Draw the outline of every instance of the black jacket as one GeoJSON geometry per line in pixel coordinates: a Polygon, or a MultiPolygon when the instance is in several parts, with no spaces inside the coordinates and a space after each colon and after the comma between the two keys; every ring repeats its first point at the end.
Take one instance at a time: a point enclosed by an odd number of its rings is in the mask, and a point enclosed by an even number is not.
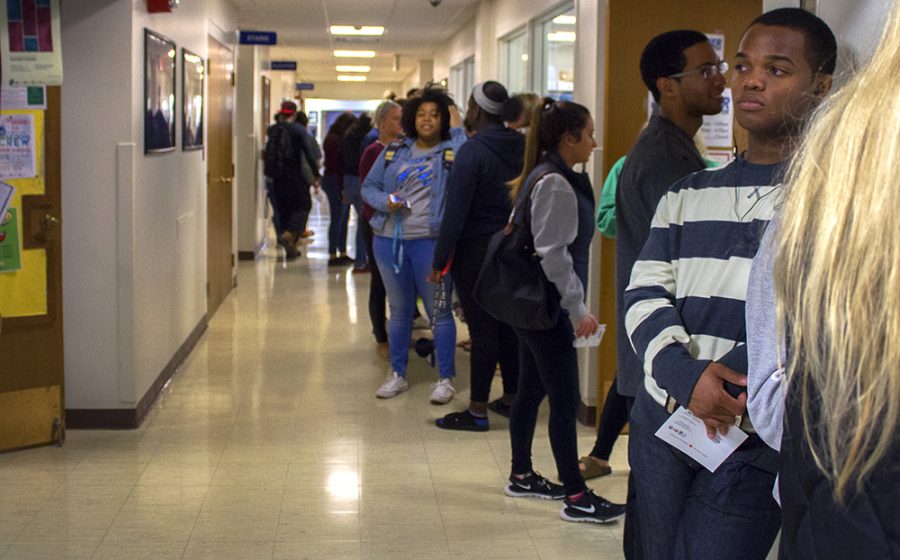
{"type": "Polygon", "coordinates": [[[781,455],[782,464],[779,473],[779,489],[783,513],[783,524],[779,559],[784,560],[887,560],[900,558],[900,444],[896,441],[859,494],[843,507],[837,506],[832,491],[832,485],[817,468],[805,438],[797,391],[789,390],[781,455]]]}
{"type": "Polygon", "coordinates": [[[512,207],[508,184],[522,172],[525,143],[525,136],[500,124],[489,126],[482,130],[461,146],[455,156],[447,187],[445,211],[435,251],[434,269],[444,269],[458,242],[468,238],[491,235],[506,226],[512,207]]]}

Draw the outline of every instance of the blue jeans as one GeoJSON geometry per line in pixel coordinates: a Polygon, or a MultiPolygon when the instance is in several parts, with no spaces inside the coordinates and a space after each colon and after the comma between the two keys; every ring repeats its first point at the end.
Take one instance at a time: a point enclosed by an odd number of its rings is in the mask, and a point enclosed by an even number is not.
{"type": "MultiPolygon", "coordinates": [[[[373,243],[373,252],[385,286],[390,312],[388,327],[392,370],[404,377],[407,369],[409,343],[412,333],[417,294],[422,297],[427,314],[431,320],[434,285],[425,280],[431,274],[436,239],[398,240],[403,256],[398,273],[393,268],[393,239],[376,234],[373,243]]],[[[447,305],[439,311],[434,323],[433,332],[435,350],[440,378],[450,378],[455,375],[455,360],[456,326],[450,309],[451,281],[448,274],[443,279],[447,305]]]]}
{"type": "Polygon", "coordinates": [[[781,524],[780,510],[772,496],[775,474],[769,470],[772,463],[767,457],[774,452],[754,433],[712,474],[653,435],[667,416],[664,409],[644,393],[638,396],[632,413],[628,453],[636,488],[637,524],[642,546],[642,558],[651,560],[765,560],[781,524]]]}
{"type": "Polygon", "coordinates": [[[323,178],[322,187],[326,194],[329,202],[330,216],[330,221],[328,234],[329,242],[328,246],[329,254],[333,256],[339,253],[346,254],[347,222],[350,207],[342,202],[342,191],[341,178],[336,175],[326,174],[323,178]]]}
{"type": "Polygon", "coordinates": [[[358,224],[356,234],[355,257],[354,268],[362,268],[367,266],[367,258],[365,248],[365,243],[361,225],[358,223],[364,219],[361,212],[362,208],[361,185],[359,176],[353,175],[345,175],[343,180],[344,192],[347,198],[348,202],[356,211],[358,224]]]}

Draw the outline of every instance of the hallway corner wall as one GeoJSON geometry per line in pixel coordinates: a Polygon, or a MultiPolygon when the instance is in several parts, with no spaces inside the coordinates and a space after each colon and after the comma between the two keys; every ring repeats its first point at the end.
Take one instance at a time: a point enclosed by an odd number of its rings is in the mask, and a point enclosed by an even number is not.
{"type": "Polygon", "coordinates": [[[185,48],[207,59],[207,35],[237,28],[237,10],[229,0],[184,3],[172,14],[147,14],[145,3],[132,0],[84,0],[66,3],[62,16],[63,56],[67,73],[63,91],[62,124],[63,208],[65,223],[64,266],[66,374],[66,409],[111,411],[134,410],[206,319],[206,150],[181,151],[182,99],[181,48],[185,48]],[[145,156],[143,136],[144,72],[144,27],[176,42],[176,150],[145,156]]]}
{"type": "MultiPolygon", "coordinates": [[[[235,97],[239,102],[235,107],[235,165],[236,169],[235,184],[237,199],[237,247],[239,258],[254,258],[266,234],[265,212],[266,196],[260,161],[260,156],[264,141],[265,131],[261,129],[261,59],[260,46],[241,45],[236,48],[236,82],[235,97]]],[[[267,115],[266,122],[272,117],[267,115]]]]}
{"type": "MultiPolygon", "coordinates": [[[[449,78],[451,67],[460,63],[472,55],[479,56],[476,51],[476,26],[477,16],[467,23],[455,34],[448,40],[439,46],[433,54],[433,72],[435,79],[449,78]]],[[[411,82],[404,84],[404,93],[408,88],[420,86],[411,82]]]]}

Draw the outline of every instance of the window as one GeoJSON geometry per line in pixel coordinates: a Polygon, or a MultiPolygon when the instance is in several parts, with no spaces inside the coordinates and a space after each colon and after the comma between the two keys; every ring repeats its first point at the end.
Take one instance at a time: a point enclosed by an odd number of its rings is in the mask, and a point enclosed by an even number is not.
{"type": "Polygon", "coordinates": [[[539,91],[543,95],[559,99],[571,100],[574,87],[574,81],[576,26],[576,14],[573,6],[569,5],[562,10],[554,13],[536,22],[536,40],[535,51],[538,55],[535,64],[536,74],[540,77],[539,91]]]}
{"type": "Polygon", "coordinates": [[[500,57],[500,72],[501,80],[510,93],[518,93],[530,91],[528,76],[529,57],[528,52],[528,38],[527,29],[524,28],[501,40],[500,57]]]}
{"type": "Polygon", "coordinates": [[[468,98],[474,85],[474,71],[475,59],[473,55],[456,65],[450,68],[449,91],[461,112],[465,113],[468,98]]]}

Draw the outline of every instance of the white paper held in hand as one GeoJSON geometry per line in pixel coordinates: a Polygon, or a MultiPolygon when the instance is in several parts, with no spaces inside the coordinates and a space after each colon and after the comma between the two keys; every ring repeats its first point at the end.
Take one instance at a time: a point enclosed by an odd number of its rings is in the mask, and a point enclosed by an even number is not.
{"type": "Polygon", "coordinates": [[[729,427],[728,433],[723,436],[718,432],[713,440],[708,437],[705,424],[684,407],[679,407],[657,431],[656,436],[684,453],[702,465],[712,473],[749,437],[746,433],[736,426],[729,427]]]}
{"type": "Polygon", "coordinates": [[[576,338],[573,342],[573,347],[577,348],[586,347],[595,347],[599,345],[605,333],[606,325],[601,324],[593,335],[586,337],[582,337],[576,338]]]}

